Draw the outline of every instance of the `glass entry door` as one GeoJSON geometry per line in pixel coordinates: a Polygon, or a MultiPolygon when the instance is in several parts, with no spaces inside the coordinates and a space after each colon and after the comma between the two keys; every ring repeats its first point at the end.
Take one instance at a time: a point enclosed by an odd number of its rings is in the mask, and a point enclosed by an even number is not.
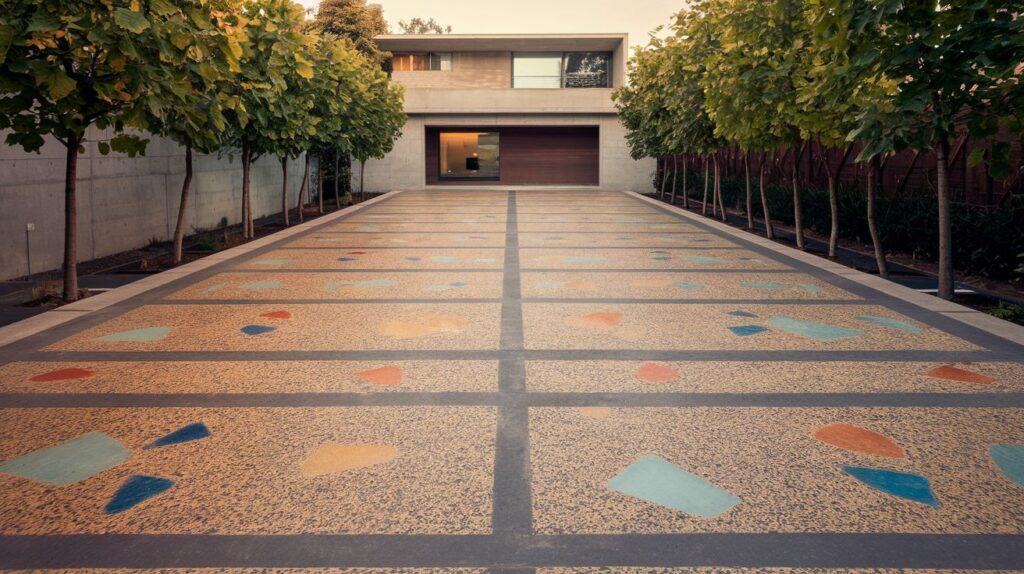
{"type": "Polygon", "coordinates": [[[500,176],[499,134],[495,132],[463,132],[441,131],[439,149],[440,163],[439,176],[443,179],[499,180],[500,176]]]}

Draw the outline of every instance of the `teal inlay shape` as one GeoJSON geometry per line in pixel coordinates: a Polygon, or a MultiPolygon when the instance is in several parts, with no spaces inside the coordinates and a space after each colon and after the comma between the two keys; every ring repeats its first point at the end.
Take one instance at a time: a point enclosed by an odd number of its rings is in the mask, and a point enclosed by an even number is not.
{"type": "Polygon", "coordinates": [[[225,283],[219,283],[210,286],[203,290],[203,293],[214,293],[226,287],[228,285],[225,283]]]}
{"type": "Polygon", "coordinates": [[[246,290],[254,291],[278,289],[285,287],[282,282],[274,280],[266,280],[268,281],[263,281],[246,284],[241,287],[241,289],[246,290]]]}
{"type": "Polygon", "coordinates": [[[282,266],[290,263],[294,260],[290,258],[268,258],[264,259],[259,259],[252,262],[252,264],[256,265],[265,266],[282,266]]]}
{"type": "Polygon", "coordinates": [[[920,333],[921,329],[914,325],[898,320],[886,317],[870,316],[858,316],[854,318],[864,322],[876,324],[898,330],[910,333],[920,333]]]}
{"type": "Polygon", "coordinates": [[[755,314],[747,311],[740,310],[732,311],[726,314],[737,317],[754,318],[758,316],[755,314]]]}
{"type": "Polygon", "coordinates": [[[142,475],[132,475],[124,482],[105,507],[104,511],[108,514],[117,514],[133,507],[170,489],[175,484],[171,480],[158,477],[142,475]]]}
{"type": "Polygon", "coordinates": [[[249,325],[240,329],[241,332],[245,334],[250,336],[254,336],[269,333],[275,331],[276,327],[265,326],[259,325],[249,325]]]}
{"type": "Polygon", "coordinates": [[[1006,477],[1010,480],[1024,487],[1024,445],[1008,444],[999,444],[990,446],[989,452],[990,456],[1006,477]]]}
{"type": "Polygon", "coordinates": [[[575,265],[596,264],[605,262],[607,258],[599,256],[577,256],[572,255],[568,256],[564,256],[563,259],[566,263],[575,265]]]}
{"type": "Polygon", "coordinates": [[[745,288],[761,290],[782,290],[786,289],[786,285],[768,282],[763,282],[741,281],[741,286],[745,288]]]}
{"type": "Polygon", "coordinates": [[[671,256],[663,255],[657,255],[659,256],[654,256],[653,255],[652,260],[662,261],[671,260],[672,258],[671,256]]]}
{"type": "Polygon", "coordinates": [[[936,508],[940,507],[940,503],[934,496],[928,479],[923,476],[884,469],[849,466],[841,466],[842,470],[854,478],[870,487],[890,495],[920,503],[936,508]]]}
{"type": "Polygon", "coordinates": [[[175,431],[160,438],[144,447],[144,450],[199,440],[211,436],[209,429],[203,422],[197,422],[185,426],[175,431]]]}
{"type": "Polygon", "coordinates": [[[678,281],[672,285],[677,289],[688,291],[698,291],[704,289],[704,285],[697,283],[678,281]]]}
{"type": "Polygon", "coordinates": [[[858,330],[839,327],[781,316],[768,319],[768,325],[789,333],[800,335],[819,341],[828,342],[841,340],[861,336],[862,332],[858,330]]]}
{"type": "Polygon", "coordinates": [[[706,265],[715,265],[720,264],[723,262],[721,259],[705,256],[690,254],[686,254],[684,253],[679,256],[684,258],[694,263],[706,265]]]}
{"type": "Polygon", "coordinates": [[[57,445],[39,450],[0,464],[0,472],[54,485],[66,485],[78,482],[118,465],[129,457],[130,451],[116,440],[101,432],[92,432],[57,445]]]}
{"type": "Polygon", "coordinates": [[[119,332],[97,338],[98,341],[111,342],[151,342],[160,340],[166,337],[173,328],[160,326],[162,327],[149,327],[119,332]]]}
{"type": "Polygon", "coordinates": [[[466,286],[466,283],[455,283],[432,285],[425,288],[424,287],[424,291],[433,292],[443,292],[455,290],[466,286]]]}
{"type": "Polygon", "coordinates": [[[637,460],[606,484],[611,490],[655,504],[702,517],[717,517],[742,501],[731,494],[657,456],[649,455],[637,460]]]}
{"type": "Polygon", "coordinates": [[[752,336],[767,331],[765,327],[757,325],[746,325],[740,326],[727,327],[734,334],[741,337],[752,336]]]}
{"type": "Polygon", "coordinates": [[[822,292],[821,288],[817,286],[809,284],[801,284],[796,285],[799,289],[805,292],[818,294],[822,292]]]}
{"type": "Polygon", "coordinates": [[[429,258],[434,262],[443,263],[458,263],[459,258],[455,256],[433,256],[429,258]]]}

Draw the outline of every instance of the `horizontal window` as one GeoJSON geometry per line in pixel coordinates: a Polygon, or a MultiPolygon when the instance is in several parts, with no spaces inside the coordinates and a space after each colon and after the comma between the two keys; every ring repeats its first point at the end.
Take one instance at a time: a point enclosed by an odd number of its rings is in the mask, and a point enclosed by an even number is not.
{"type": "Polygon", "coordinates": [[[612,55],[607,52],[575,52],[561,53],[539,52],[522,52],[513,54],[513,88],[604,88],[611,87],[610,63],[612,55]]]}
{"type": "Polygon", "coordinates": [[[395,71],[452,71],[452,53],[418,53],[416,54],[394,54],[392,62],[392,69],[395,71]]]}

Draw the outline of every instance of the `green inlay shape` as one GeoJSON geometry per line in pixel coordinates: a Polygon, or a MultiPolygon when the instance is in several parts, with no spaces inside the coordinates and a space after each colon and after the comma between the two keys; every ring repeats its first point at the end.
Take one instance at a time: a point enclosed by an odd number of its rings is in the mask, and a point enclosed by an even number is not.
{"type": "Polygon", "coordinates": [[[898,320],[886,317],[870,316],[858,316],[854,318],[864,322],[876,324],[898,330],[910,333],[918,333],[922,330],[914,325],[898,320]]]}
{"type": "Polygon", "coordinates": [[[782,331],[807,337],[818,341],[829,342],[862,336],[862,332],[858,330],[840,327],[781,316],[769,319],[767,324],[782,331]]]}
{"type": "Polygon", "coordinates": [[[723,262],[721,259],[705,256],[690,254],[683,253],[678,256],[697,264],[714,265],[720,264],[723,262]]]}
{"type": "Polygon", "coordinates": [[[657,456],[649,455],[637,460],[606,484],[611,490],[668,508],[707,518],[719,516],[741,502],[739,498],[657,456]]]}
{"type": "Polygon", "coordinates": [[[226,287],[228,285],[225,283],[219,283],[210,286],[203,290],[203,293],[213,293],[218,291],[226,287]]]}
{"type": "Polygon", "coordinates": [[[279,289],[285,287],[282,282],[274,280],[268,280],[266,281],[256,282],[243,285],[240,289],[253,291],[264,290],[279,289]]]}
{"type": "Polygon", "coordinates": [[[817,286],[809,284],[798,284],[797,287],[801,290],[805,292],[812,293],[821,293],[822,289],[817,286]]]}
{"type": "Polygon", "coordinates": [[[151,342],[160,340],[166,337],[172,329],[171,327],[160,326],[158,327],[149,327],[119,332],[96,338],[97,341],[112,342],[151,342]]]}
{"type": "Polygon", "coordinates": [[[130,451],[116,440],[101,432],[92,432],[57,445],[39,450],[0,464],[0,472],[28,479],[55,485],[66,485],[76,483],[118,465],[129,457],[130,451]]]}
{"type": "Polygon", "coordinates": [[[702,284],[689,282],[678,281],[674,283],[674,287],[681,290],[688,291],[696,291],[701,290],[705,287],[702,284]]]}
{"type": "Polygon", "coordinates": [[[748,289],[765,290],[770,290],[777,291],[786,289],[786,285],[768,282],[762,282],[742,281],[741,286],[748,289]]]}

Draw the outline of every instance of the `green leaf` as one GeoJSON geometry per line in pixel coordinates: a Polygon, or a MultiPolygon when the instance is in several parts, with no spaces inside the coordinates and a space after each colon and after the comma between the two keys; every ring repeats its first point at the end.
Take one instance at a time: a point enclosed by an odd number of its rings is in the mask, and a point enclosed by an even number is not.
{"type": "Polygon", "coordinates": [[[6,58],[6,55],[10,47],[13,40],[13,29],[6,20],[0,19],[0,64],[3,64],[6,58]]]}
{"type": "Polygon", "coordinates": [[[58,30],[61,26],[61,21],[57,16],[46,11],[45,8],[40,7],[33,14],[26,28],[26,32],[44,32],[58,30]]]}
{"type": "Polygon", "coordinates": [[[173,3],[163,0],[150,0],[149,3],[150,9],[157,14],[161,16],[168,16],[178,12],[178,10],[173,3]]]}
{"type": "Polygon", "coordinates": [[[110,145],[106,142],[102,142],[102,141],[97,144],[98,151],[104,156],[109,154],[110,150],[110,145]]]}
{"type": "Polygon", "coordinates": [[[133,33],[138,34],[150,28],[150,22],[143,13],[135,12],[125,8],[118,8],[114,10],[114,21],[118,26],[127,30],[133,33]]]}
{"type": "Polygon", "coordinates": [[[31,68],[36,80],[37,85],[46,87],[50,98],[54,101],[58,101],[66,97],[74,91],[77,85],[75,81],[69,77],[59,68],[55,65],[42,61],[32,61],[31,68]]]}

